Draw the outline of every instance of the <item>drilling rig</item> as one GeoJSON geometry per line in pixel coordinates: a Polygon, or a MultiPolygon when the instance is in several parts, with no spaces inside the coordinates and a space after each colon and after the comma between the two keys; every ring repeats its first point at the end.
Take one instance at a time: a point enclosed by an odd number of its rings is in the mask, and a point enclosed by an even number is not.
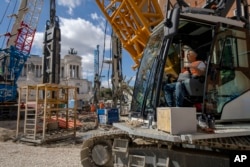
{"type": "Polygon", "coordinates": [[[55,0],[50,0],[50,20],[47,21],[46,25],[46,29],[44,37],[44,47],[43,66],[43,83],[50,83],[59,84],[60,82],[60,57],[61,44],[60,46],[61,37],[61,33],[59,25],[59,19],[56,15],[56,7],[55,0]]]}

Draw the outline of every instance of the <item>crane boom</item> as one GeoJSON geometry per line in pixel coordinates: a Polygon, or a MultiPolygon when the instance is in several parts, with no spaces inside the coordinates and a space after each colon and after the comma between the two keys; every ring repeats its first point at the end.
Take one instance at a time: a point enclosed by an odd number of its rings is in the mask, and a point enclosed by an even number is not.
{"type": "Polygon", "coordinates": [[[20,5],[18,12],[18,14],[14,15],[16,18],[16,20],[12,28],[12,29],[11,33],[6,33],[9,37],[7,44],[7,49],[11,46],[15,46],[18,50],[23,52],[25,54],[29,54],[31,49],[34,37],[39,19],[43,4],[43,0],[23,0],[20,5]]]}
{"type": "Polygon", "coordinates": [[[96,0],[97,4],[111,25],[114,31],[121,41],[123,46],[130,54],[135,63],[134,68],[137,68],[140,62],[141,57],[146,44],[151,33],[152,28],[159,24],[164,18],[159,5],[157,1],[153,0],[136,0],[132,1],[126,0],[111,0],[113,1],[105,0],[96,0]]]}

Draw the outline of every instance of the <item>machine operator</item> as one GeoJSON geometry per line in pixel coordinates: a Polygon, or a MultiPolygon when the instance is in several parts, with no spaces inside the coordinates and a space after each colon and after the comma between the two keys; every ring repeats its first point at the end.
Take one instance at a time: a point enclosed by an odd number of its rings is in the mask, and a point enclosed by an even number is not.
{"type": "Polygon", "coordinates": [[[192,77],[199,76],[203,76],[205,73],[206,66],[204,62],[197,59],[198,55],[193,49],[189,48],[187,51],[187,55],[188,64],[186,65],[185,66],[187,70],[179,74],[179,76],[177,81],[178,82],[168,83],[164,86],[165,94],[165,98],[167,103],[169,107],[174,107],[176,103],[176,107],[183,107],[184,98],[186,94],[186,92],[184,89],[182,82],[184,80],[190,78],[191,75],[192,77]],[[175,94],[175,102],[174,99],[174,92],[175,94]]]}

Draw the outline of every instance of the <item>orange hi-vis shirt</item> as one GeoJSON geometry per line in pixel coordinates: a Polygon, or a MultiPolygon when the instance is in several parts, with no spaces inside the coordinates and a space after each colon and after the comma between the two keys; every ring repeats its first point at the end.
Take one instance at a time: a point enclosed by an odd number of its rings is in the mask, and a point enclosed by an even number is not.
{"type": "MultiPolygon", "coordinates": [[[[204,62],[200,61],[195,61],[191,63],[190,64],[191,68],[190,66],[190,71],[192,75],[199,76],[204,75],[204,73],[206,66],[204,62]]],[[[183,72],[186,73],[188,73],[188,71],[183,72]]]]}
{"type": "Polygon", "coordinates": [[[90,108],[91,112],[96,112],[96,108],[94,104],[91,104],[90,108]]]}
{"type": "Polygon", "coordinates": [[[99,107],[100,109],[104,109],[105,107],[104,103],[102,102],[100,102],[99,107]]]}

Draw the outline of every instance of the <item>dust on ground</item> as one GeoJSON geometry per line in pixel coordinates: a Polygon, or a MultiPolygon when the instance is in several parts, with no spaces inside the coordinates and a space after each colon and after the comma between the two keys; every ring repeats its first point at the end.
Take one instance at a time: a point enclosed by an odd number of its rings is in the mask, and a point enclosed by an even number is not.
{"type": "MultiPolygon", "coordinates": [[[[70,138],[52,142],[50,143],[42,144],[42,146],[49,147],[71,147],[81,145],[84,140],[89,136],[92,134],[108,131],[110,131],[114,129],[115,128],[110,125],[96,125],[95,123],[91,122],[86,122],[88,123],[84,123],[82,127],[76,131],[76,136],[74,139],[70,138]]],[[[16,136],[17,126],[17,121],[15,120],[7,120],[5,121],[1,120],[0,123],[0,142],[4,142],[9,141],[19,142],[16,136]]],[[[23,132],[23,120],[20,120],[19,127],[19,133],[22,132],[23,132]]]]}

